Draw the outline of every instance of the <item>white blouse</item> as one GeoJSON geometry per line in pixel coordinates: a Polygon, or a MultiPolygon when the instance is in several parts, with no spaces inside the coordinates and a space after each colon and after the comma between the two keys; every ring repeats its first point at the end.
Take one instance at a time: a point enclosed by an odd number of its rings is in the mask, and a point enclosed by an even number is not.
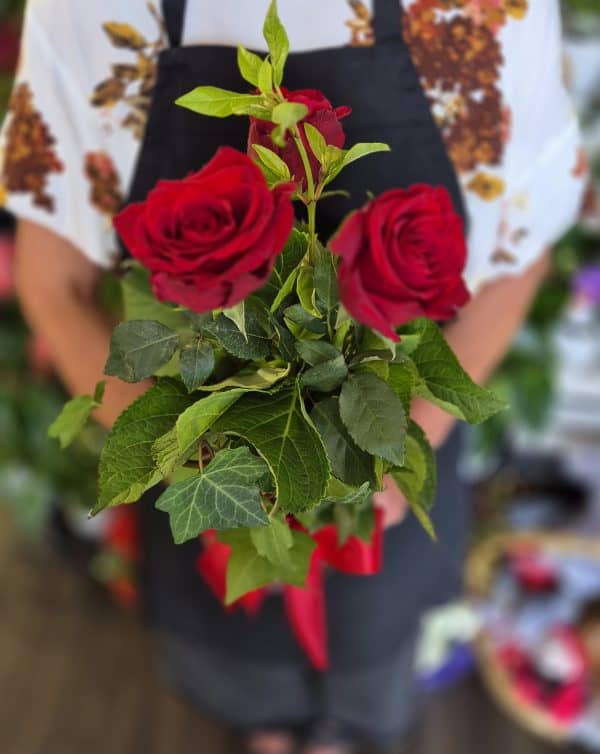
{"type": "MultiPolygon", "coordinates": [[[[575,114],[563,82],[559,0],[400,0],[404,7],[403,32],[461,184],[470,221],[467,281],[471,288],[501,275],[521,272],[574,222],[579,208],[587,171],[575,114]]],[[[150,103],[158,53],[167,43],[157,0],[28,0],[21,59],[10,107],[0,138],[0,203],[19,217],[38,223],[71,241],[99,266],[110,267],[118,254],[110,220],[128,193],[150,103]]],[[[288,30],[292,51],[375,44],[369,0],[279,0],[280,13],[288,30]]],[[[253,49],[265,49],[260,30],[269,0],[221,0],[215,3],[188,0],[183,44],[242,44],[253,49]]]]}

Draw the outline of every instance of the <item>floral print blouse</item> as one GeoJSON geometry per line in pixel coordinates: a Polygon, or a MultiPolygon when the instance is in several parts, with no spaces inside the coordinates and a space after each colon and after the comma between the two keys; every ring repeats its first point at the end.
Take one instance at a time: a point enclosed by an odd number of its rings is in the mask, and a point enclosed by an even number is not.
{"type": "MultiPolygon", "coordinates": [[[[572,224],[578,212],[587,172],[575,114],[563,81],[559,0],[389,0],[398,2],[398,33],[404,35],[436,121],[461,184],[469,217],[469,256],[466,279],[472,289],[501,275],[520,273],[572,224]]],[[[21,61],[7,117],[0,138],[0,205],[67,238],[95,263],[109,267],[118,254],[110,219],[126,197],[142,139],[154,85],[158,54],[168,44],[157,0],[29,0],[26,14],[21,61]]],[[[279,0],[279,11],[289,31],[292,51],[344,46],[367,47],[377,43],[372,26],[371,0],[279,0]]],[[[241,44],[254,49],[265,49],[260,28],[269,0],[220,0],[216,3],[187,0],[183,44],[241,44]]]]}

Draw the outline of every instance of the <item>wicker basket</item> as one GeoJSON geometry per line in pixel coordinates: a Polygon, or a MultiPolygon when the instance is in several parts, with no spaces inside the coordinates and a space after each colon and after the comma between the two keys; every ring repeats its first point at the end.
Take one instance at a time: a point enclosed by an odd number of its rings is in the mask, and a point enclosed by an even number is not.
{"type": "MultiPolygon", "coordinates": [[[[541,547],[546,551],[562,554],[574,554],[600,560],[600,539],[582,537],[570,534],[529,533],[525,534],[505,534],[494,537],[476,547],[468,558],[466,569],[466,581],[469,593],[476,602],[488,596],[491,581],[496,567],[509,548],[520,545],[541,547]]],[[[554,743],[565,743],[570,739],[569,726],[559,724],[551,716],[536,708],[525,704],[515,692],[508,673],[495,657],[491,640],[482,630],[472,645],[485,683],[492,695],[512,718],[531,732],[554,743]]]]}

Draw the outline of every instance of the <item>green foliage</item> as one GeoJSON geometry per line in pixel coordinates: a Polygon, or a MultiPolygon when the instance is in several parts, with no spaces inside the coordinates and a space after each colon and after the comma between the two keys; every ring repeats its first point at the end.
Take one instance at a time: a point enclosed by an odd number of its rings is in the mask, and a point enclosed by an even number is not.
{"type": "Polygon", "coordinates": [[[121,280],[121,290],[123,305],[123,317],[124,321],[137,320],[149,320],[158,322],[170,329],[177,330],[185,326],[186,320],[184,314],[173,306],[159,301],[154,297],[150,285],[148,272],[137,264],[132,264],[121,280]]]}
{"type": "Polygon", "coordinates": [[[179,337],[176,332],[156,321],[133,320],[119,324],[112,333],[109,356],[104,370],[106,375],[118,377],[127,382],[138,382],[153,375],[162,367],[170,361],[178,347],[179,337]]]}
{"type": "Polygon", "coordinates": [[[179,365],[181,376],[189,392],[196,390],[205,383],[212,373],[215,366],[215,356],[213,347],[208,343],[198,338],[185,346],[181,351],[179,365]]]}
{"type": "Polygon", "coordinates": [[[263,34],[268,47],[273,68],[273,77],[275,85],[280,86],[282,82],[285,64],[289,53],[289,40],[285,29],[278,16],[276,0],[272,0],[266,16],[263,28],[263,34]]]}
{"type": "Polygon", "coordinates": [[[65,404],[60,414],[50,426],[48,430],[49,437],[57,439],[63,449],[71,444],[84,428],[92,412],[101,405],[104,392],[105,382],[100,382],[96,387],[94,396],[79,396],[72,399],[65,404]]]}
{"type": "Polygon", "coordinates": [[[242,94],[211,86],[202,86],[195,89],[177,99],[175,104],[188,109],[200,115],[222,118],[233,116],[252,116],[267,120],[270,116],[270,112],[264,105],[262,95],[242,94]]]}
{"type": "Polygon", "coordinates": [[[260,57],[248,50],[242,46],[239,45],[237,59],[238,67],[243,78],[249,83],[256,87],[259,87],[259,72],[263,61],[260,57]]]}
{"type": "Polygon", "coordinates": [[[270,352],[270,336],[261,325],[257,316],[246,306],[245,315],[245,335],[231,319],[222,314],[218,315],[216,319],[208,321],[203,328],[203,332],[214,337],[229,353],[238,358],[248,360],[266,358],[270,352]]]}
{"type": "Polygon", "coordinates": [[[156,504],[157,509],[168,513],[174,541],[179,544],[194,538],[207,529],[222,529],[267,525],[268,519],[261,504],[260,491],[257,482],[265,475],[266,465],[245,447],[224,450],[217,454],[205,470],[189,479],[171,485],[161,496],[156,504]]]}

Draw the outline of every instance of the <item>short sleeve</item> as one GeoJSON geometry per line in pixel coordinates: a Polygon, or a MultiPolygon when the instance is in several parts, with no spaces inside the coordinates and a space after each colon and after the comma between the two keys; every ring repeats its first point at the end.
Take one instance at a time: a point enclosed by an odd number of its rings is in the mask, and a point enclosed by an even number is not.
{"type": "MultiPolygon", "coordinates": [[[[0,139],[0,191],[5,209],[16,216],[39,224],[73,243],[93,262],[103,267],[109,267],[115,259],[117,246],[111,219],[123,202],[123,186],[119,162],[111,147],[111,142],[102,128],[99,113],[90,103],[90,93],[81,82],[89,72],[78,64],[78,56],[85,54],[85,39],[71,40],[67,28],[62,33],[60,12],[55,27],[49,28],[48,13],[37,14],[40,3],[32,3],[26,14],[19,68],[0,139]]],[[[87,34],[101,35],[100,26],[86,29],[84,20],[82,26],[87,34]]],[[[41,6],[47,11],[49,3],[41,6]]],[[[61,2],[54,7],[60,11],[61,2]]],[[[134,146],[130,148],[132,159],[134,146]]]]}

